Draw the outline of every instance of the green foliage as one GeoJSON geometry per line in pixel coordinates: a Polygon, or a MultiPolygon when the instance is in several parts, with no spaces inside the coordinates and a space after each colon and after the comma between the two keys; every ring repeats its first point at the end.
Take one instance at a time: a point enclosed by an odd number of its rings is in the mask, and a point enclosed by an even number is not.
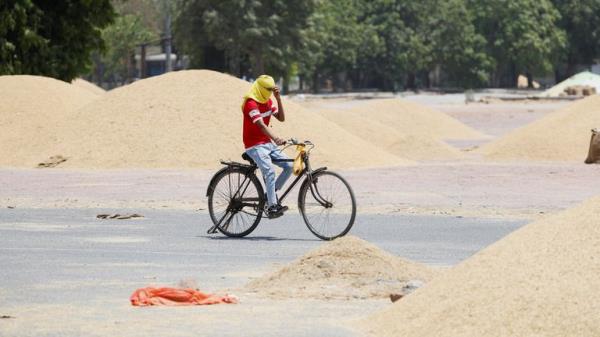
{"type": "Polygon", "coordinates": [[[285,76],[296,64],[301,77],[313,82],[313,89],[325,78],[333,80],[334,85],[339,87],[349,79],[358,87],[373,86],[386,90],[427,85],[431,72],[439,69],[445,84],[466,87],[500,84],[498,79],[524,72],[529,75],[547,73],[560,61],[589,63],[600,54],[600,0],[323,0],[301,1],[269,0],[181,0],[176,21],[177,41],[187,54],[192,56],[192,65],[201,66],[220,52],[224,53],[229,72],[239,75],[250,67],[254,76],[264,71],[285,76]]]}
{"type": "MultiPolygon", "coordinates": [[[[312,12],[314,5],[314,0],[297,1],[289,0],[183,0],[180,7],[176,25],[178,40],[188,45],[187,52],[198,52],[204,46],[212,45],[225,52],[228,60],[230,71],[239,75],[241,71],[240,66],[247,56],[254,76],[267,72],[278,75],[285,75],[291,67],[301,43],[302,31],[306,27],[307,18],[312,12]]],[[[202,57],[202,55],[192,54],[191,57],[202,57]]]]}
{"type": "Polygon", "coordinates": [[[565,56],[566,60],[570,65],[583,64],[591,64],[596,59],[600,57],[600,0],[553,0],[554,5],[558,9],[562,16],[559,22],[561,28],[566,31],[567,39],[568,52],[565,56]]]}
{"type": "Polygon", "coordinates": [[[443,65],[444,70],[456,85],[475,86],[486,82],[491,63],[485,52],[485,39],[476,32],[464,0],[450,0],[446,1],[434,0],[415,1],[397,0],[334,0],[321,2],[309,20],[310,25],[305,35],[306,54],[302,59],[302,72],[309,76],[314,73],[330,76],[343,71],[353,71],[363,76],[369,76],[379,78],[381,87],[388,89],[395,89],[402,86],[415,87],[414,78],[433,69],[437,65],[443,65]]]}
{"type": "Polygon", "coordinates": [[[47,50],[48,41],[38,34],[42,12],[35,6],[31,0],[5,0],[0,5],[0,74],[11,74],[36,73],[38,54],[45,54],[47,50]]]}
{"type": "Polygon", "coordinates": [[[486,40],[476,29],[473,23],[473,15],[467,8],[465,0],[443,0],[441,1],[433,1],[433,9],[427,24],[431,29],[430,37],[434,44],[433,52],[435,64],[441,66],[448,77],[448,82],[455,85],[469,88],[484,85],[488,82],[490,72],[493,68],[493,61],[485,52],[486,40]]]}
{"type": "Polygon", "coordinates": [[[566,43],[565,33],[558,26],[560,14],[549,0],[493,0],[487,1],[469,0],[475,16],[476,27],[486,37],[489,55],[494,59],[498,68],[507,67],[513,67],[515,72],[538,73],[549,72],[558,58],[566,43]]]}
{"type": "Polygon", "coordinates": [[[374,72],[384,81],[384,88],[395,88],[400,80],[407,74],[411,76],[432,66],[433,60],[432,50],[433,44],[429,37],[430,28],[426,26],[427,18],[429,14],[427,1],[389,0],[377,0],[373,1],[365,1],[363,5],[364,21],[366,25],[374,28],[381,41],[381,47],[379,52],[365,55],[374,72]]]}
{"type": "Polygon", "coordinates": [[[355,68],[360,50],[376,32],[358,21],[360,15],[359,0],[332,0],[318,2],[315,12],[308,20],[308,27],[303,33],[303,47],[300,51],[301,55],[299,63],[300,67],[300,73],[316,82],[319,76],[332,76],[355,68]]]}
{"type": "Polygon", "coordinates": [[[371,85],[386,90],[426,83],[430,72],[440,68],[446,83],[466,87],[485,85],[507,73],[542,74],[565,62],[573,69],[576,64],[592,64],[600,55],[600,0],[302,0],[113,0],[120,14],[117,18],[110,0],[1,0],[0,5],[0,74],[37,74],[70,80],[89,69],[90,52],[106,50],[99,58],[105,69],[105,80],[123,80],[131,76],[133,51],[138,44],[157,38],[163,27],[165,13],[173,13],[179,52],[190,56],[192,66],[225,65],[227,70],[235,75],[268,73],[285,77],[294,71],[313,82],[313,88],[324,78],[332,79],[337,87],[349,79],[358,86],[371,85]]]}
{"type": "Polygon", "coordinates": [[[145,30],[151,31],[157,35],[163,31],[164,27],[164,15],[166,10],[172,10],[171,5],[174,6],[177,1],[175,0],[113,0],[113,5],[118,16],[129,15],[134,15],[140,18],[142,22],[141,24],[145,30]]]}
{"type": "Polygon", "coordinates": [[[101,58],[101,62],[104,66],[104,76],[103,81],[124,83],[132,77],[133,67],[132,59],[134,56],[136,47],[145,42],[157,39],[157,35],[144,25],[140,16],[131,14],[128,14],[117,17],[114,23],[103,30],[102,37],[105,42],[107,47],[105,52],[101,58]]]}
{"type": "Polygon", "coordinates": [[[32,0],[4,0],[0,8],[0,34],[0,72],[7,74],[19,74],[23,73],[49,76],[69,81],[81,74],[86,72],[90,64],[90,55],[93,50],[101,49],[104,45],[101,36],[101,29],[110,23],[114,15],[113,8],[109,0],[66,0],[54,1],[32,0]]]}

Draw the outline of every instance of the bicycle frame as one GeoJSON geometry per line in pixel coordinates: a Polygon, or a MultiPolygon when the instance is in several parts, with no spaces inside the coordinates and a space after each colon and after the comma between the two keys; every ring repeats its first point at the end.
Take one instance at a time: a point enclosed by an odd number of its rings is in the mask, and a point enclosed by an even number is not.
{"type": "MultiPolygon", "coordinates": [[[[296,177],[292,183],[284,192],[279,198],[279,202],[282,202],[285,198],[293,189],[300,180],[306,175],[306,179],[310,182],[311,194],[312,192],[314,198],[320,203],[327,207],[330,203],[324,200],[313,186],[312,181],[312,175],[317,172],[327,170],[327,167],[321,167],[313,171],[310,165],[309,156],[305,155],[303,159],[305,167],[301,173],[296,177]]],[[[273,160],[273,162],[293,162],[295,159],[286,159],[284,160],[273,160]]]]}
{"type": "MultiPolygon", "coordinates": [[[[244,177],[244,179],[235,192],[225,213],[218,222],[211,227],[207,232],[211,234],[216,232],[218,227],[223,223],[227,226],[237,211],[232,211],[238,208],[242,209],[247,206],[252,207],[256,206],[255,202],[260,202],[262,198],[264,201],[264,195],[257,198],[242,198],[238,201],[236,200],[238,195],[243,196],[250,183],[249,175],[252,174],[254,175],[257,168],[256,164],[249,165],[232,162],[222,162],[228,168],[222,168],[225,170],[232,166],[242,167],[248,170],[244,177]]],[[[303,161],[305,166],[301,173],[297,176],[288,188],[284,192],[279,199],[279,202],[282,202],[300,181],[306,176],[305,181],[309,181],[309,186],[311,193],[315,199],[324,207],[328,208],[333,207],[331,203],[321,196],[317,188],[313,182],[313,174],[327,170],[327,167],[321,167],[312,171],[308,154],[303,154],[303,161]]],[[[293,162],[295,159],[281,159],[279,160],[273,160],[273,162],[293,162]]],[[[212,180],[209,185],[209,189],[212,184],[212,180]]]]}

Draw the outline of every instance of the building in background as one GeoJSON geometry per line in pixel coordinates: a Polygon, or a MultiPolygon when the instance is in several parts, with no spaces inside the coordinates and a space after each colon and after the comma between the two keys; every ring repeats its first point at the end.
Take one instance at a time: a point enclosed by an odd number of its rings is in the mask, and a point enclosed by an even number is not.
{"type": "MultiPolygon", "coordinates": [[[[168,72],[167,67],[168,69],[167,54],[160,46],[154,46],[142,45],[139,49],[135,56],[136,70],[137,70],[136,79],[138,79],[160,75],[168,72]]],[[[170,53],[171,70],[175,71],[188,68],[189,64],[189,60],[185,56],[181,57],[175,53],[170,53]]]]}

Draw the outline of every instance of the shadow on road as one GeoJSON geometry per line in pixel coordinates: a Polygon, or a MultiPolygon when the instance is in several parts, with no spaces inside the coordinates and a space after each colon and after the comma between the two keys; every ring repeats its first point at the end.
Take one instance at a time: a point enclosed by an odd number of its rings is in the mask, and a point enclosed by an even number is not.
{"type": "Polygon", "coordinates": [[[322,240],[316,239],[308,239],[292,238],[278,237],[268,236],[264,236],[244,237],[240,238],[221,236],[216,236],[200,235],[195,237],[204,238],[215,240],[234,240],[257,241],[287,241],[310,242],[317,242],[322,240]]]}

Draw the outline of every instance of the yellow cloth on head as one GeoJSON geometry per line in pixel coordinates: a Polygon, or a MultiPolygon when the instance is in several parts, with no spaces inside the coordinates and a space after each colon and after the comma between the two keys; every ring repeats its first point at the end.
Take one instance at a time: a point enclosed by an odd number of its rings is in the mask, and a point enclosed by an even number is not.
{"type": "Polygon", "coordinates": [[[275,85],[275,81],[271,76],[265,75],[261,75],[255,80],[250,89],[243,97],[242,108],[243,109],[247,99],[252,99],[262,104],[266,103],[269,99],[271,95],[272,91],[267,89],[272,89],[275,85]]]}

